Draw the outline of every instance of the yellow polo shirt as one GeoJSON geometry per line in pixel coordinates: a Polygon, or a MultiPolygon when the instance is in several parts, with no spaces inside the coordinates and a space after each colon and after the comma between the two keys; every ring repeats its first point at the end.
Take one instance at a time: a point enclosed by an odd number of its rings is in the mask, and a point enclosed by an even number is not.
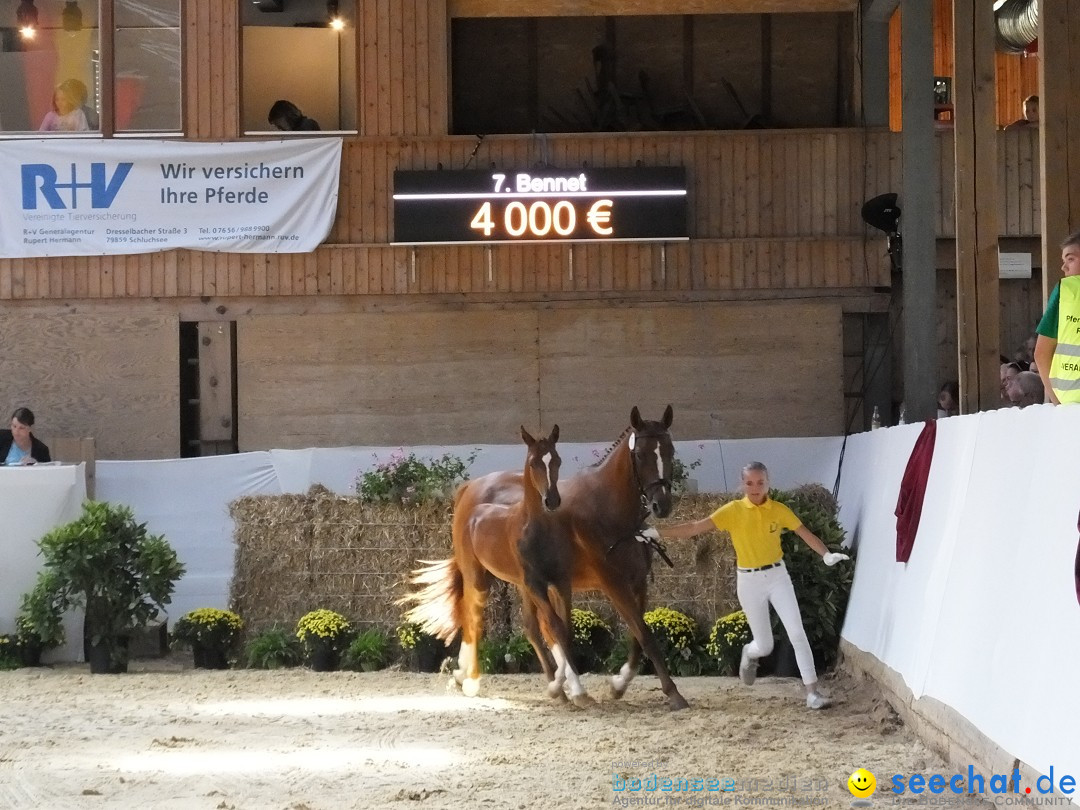
{"type": "Polygon", "coordinates": [[[714,512],[709,518],[717,529],[729,532],[736,555],[738,568],[755,568],[779,562],[782,557],[780,538],[782,529],[795,530],[803,523],[786,505],[767,498],[761,506],[754,505],[747,497],[730,502],[714,512]]]}

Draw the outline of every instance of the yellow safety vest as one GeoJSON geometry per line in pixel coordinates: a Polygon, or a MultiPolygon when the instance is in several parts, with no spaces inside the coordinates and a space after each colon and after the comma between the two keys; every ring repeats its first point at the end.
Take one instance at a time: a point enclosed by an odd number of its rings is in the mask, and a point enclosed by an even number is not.
{"type": "Polygon", "coordinates": [[[1060,403],[1080,403],[1080,276],[1063,277],[1059,286],[1059,307],[1058,314],[1057,343],[1050,370],[1050,383],[1060,403]]]}

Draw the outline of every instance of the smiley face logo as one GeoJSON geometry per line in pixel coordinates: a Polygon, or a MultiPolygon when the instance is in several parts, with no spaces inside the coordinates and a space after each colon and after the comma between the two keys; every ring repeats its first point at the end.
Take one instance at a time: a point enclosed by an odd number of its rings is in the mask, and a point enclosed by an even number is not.
{"type": "Polygon", "coordinates": [[[864,768],[859,768],[850,775],[848,781],[848,787],[851,794],[857,798],[867,798],[875,792],[876,788],[876,781],[874,775],[864,768]]]}

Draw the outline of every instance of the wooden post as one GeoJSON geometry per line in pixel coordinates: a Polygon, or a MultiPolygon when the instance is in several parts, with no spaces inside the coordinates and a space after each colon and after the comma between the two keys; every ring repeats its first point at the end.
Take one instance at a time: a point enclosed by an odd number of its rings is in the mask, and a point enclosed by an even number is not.
{"type": "Polygon", "coordinates": [[[934,135],[932,14],[932,0],[905,0],[901,9],[902,67],[902,134],[903,162],[901,231],[903,240],[904,352],[904,401],[909,422],[933,418],[936,412],[936,394],[939,386],[938,375],[936,325],[936,242],[934,181],[936,169],[936,147],[934,135]]]}
{"type": "Polygon", "coordinates": [[[1051,289],[1061,278],[1059,242],[1080,227],[1080,190],[1077,186],[1077,177],[1080,172],[1080,0],[1050,0],[1039,5],[1039,65],[1041,184],[1041,232],[1042,236],[1043,298],[1045,302],[1051,289]]]}
{"type": "Polygon", "coordinates": [[[888,127],[889,120],[889,20],[900,0],[863,0],[863,12],[861,16],[861,70],[855,77],[859,85],[857,100],[860,106],[862,124],[871,127],[888,127]]]}
{"type": "Polygon", "coordinates": [[[991,3],[954,2],[954,75],[956,250],[958,364],[962,414],[995,408],[1000,404],[1000,367],[997,168],[997,137],[995,129],[995,23],[991,3]]]}

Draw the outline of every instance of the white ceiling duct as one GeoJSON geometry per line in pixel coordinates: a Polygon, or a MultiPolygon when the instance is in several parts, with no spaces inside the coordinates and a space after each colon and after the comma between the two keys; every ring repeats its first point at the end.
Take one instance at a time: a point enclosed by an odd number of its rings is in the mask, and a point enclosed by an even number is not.
{"type": "Polygon", "coordinates": [[[997,33],[997,46],[999,50],[1010,53],[1023,53],[1038,37],[1038,16],[1039,0],[996,0],[994,5],[997,33]]]}

